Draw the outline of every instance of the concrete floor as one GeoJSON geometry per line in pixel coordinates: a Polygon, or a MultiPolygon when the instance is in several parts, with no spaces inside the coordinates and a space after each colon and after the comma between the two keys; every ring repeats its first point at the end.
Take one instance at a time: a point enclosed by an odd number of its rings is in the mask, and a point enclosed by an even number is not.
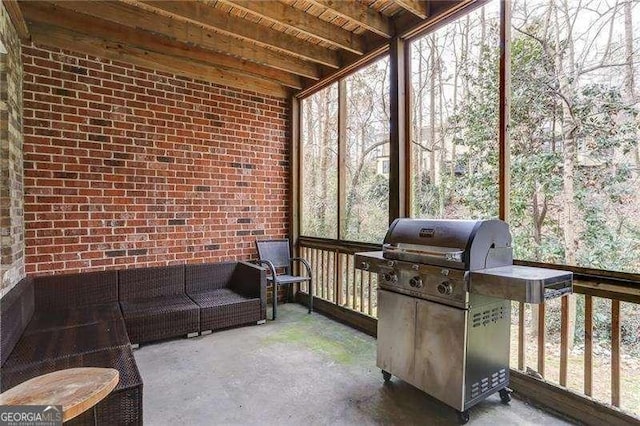
{"type": "MultiPolygon", "coordinates": [[[[316,313],[309,316],[301,305],[286,304],[279,307],[278,319],[259,326],[252,326],[229,330],[191,339],[180,339],[143,346],[134,352],[144,383],[144,420],[147,425],[216,425],[220,424],[247,425],[366,425],[370,424],[411,425],[457,424],[457,419],[452,409],[432,399],[422,392],[396,378],[385,386],[379,369],[375,365],[375,339],[316,313]]],[[[558,425],[567,423],[551,415],[515,399],[508,407],[501,404],[498,396],[494,395],[470,410],[472,425],[558,425]]]]}

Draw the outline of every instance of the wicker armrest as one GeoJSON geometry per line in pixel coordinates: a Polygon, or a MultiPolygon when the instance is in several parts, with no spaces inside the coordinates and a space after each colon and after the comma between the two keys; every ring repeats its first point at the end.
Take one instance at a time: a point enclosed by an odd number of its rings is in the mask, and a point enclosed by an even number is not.
{"type": "Polygon", "coordinates": [[[259,298],[262,300],[266,300],[266,274],[264,269],[259,266],[245,262],[238,262],[231,280],[230,288],[246,297],[259,298]]]}

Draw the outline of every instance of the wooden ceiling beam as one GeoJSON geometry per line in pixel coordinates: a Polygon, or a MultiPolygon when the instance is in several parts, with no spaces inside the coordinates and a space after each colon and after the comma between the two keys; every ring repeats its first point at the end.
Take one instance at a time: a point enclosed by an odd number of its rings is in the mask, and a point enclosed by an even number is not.
{"type": "Polygon", "coordinates": [[[29,31],[19,4],[17,0],[1,0],[17,33],[21,41],[26,42],[30,40],[30,36],[29,31]]]}
{"type": "Polygon", "coordinates": [[[339,68],[340,60],[337,53],[317,45],[305,41],[299,38],[229,14],[219,9],[200,2],[143,0],[135,3],[151,7],[174,18],[189,21],[212,29],[227,35],[236,36],[245,40],[255,42],[263,46],[269,46],[294,56],[334,68],[339,68]]]}
{"type": "Polygon", "coordinates": [[[245,42],[236,38],[212,32],[194,24],[180,21],[135,7],[121,2],[105,1],[63,1],[43,2],[52,3],[60,8],[71,10],[84,14],[113,22],[138,30],[144,30],[163,35],[181,42],[252,61],[270,67],[316,80],[320,78],[321,72],[317,65],[276,51],[245,42]]]}
{"type": "MultiPolygon", "coordinates": [[[[489,0],[438,0],[430,5],[430,15],[425,21],[412,14],[402,13],[392,19],[397,37],[410,39],[440,26],[447,22],[452,21],[474,9],[486,4],[489,0]]],[[[367,63],[389,51],[389,40],[380,40],[377,45],[371,44],[372,48],[367,54],[358,59],[345,62],[342,68],[324,77],[321,81],[309,83],[300,91],[294,95],[298,98],[303,98],[332,83],[348,75],[367,63]]]]}
{"type": "Polygon", "coordinates": [[[376,34],[386,38],[391,38],[393,34],[393,29],[388,18],[381,13],[360,3],[353,1],[329,0],[307,0],[314,4],[327,8],[344,18],[357,24],[376,34]]]}
{"type": "Polygon", "coordinates": [[[211,82],[231,87],[248,90],[279,97],[285,97],[289,96],[289,90],[277,83],[255,78],[249,78],[230,71],[199,63],[149,51],[133,47],[128,47],[116,42],[107,41],[76,32],[42,23],[34,22],[30,26],[33,42],[40,44],[52,46],[67,50],[78,51],[88,54],[174,74],[211,82]]]}
{"type": "Polygon", "coordinates": [[[358,55],[364,54],[367,50],[365,40],[361,37],[349,31],[343,29],[333,24],[324,21],[301,10],[276,1],[230,0],[220,0],[229,5],[238,8],[265,19],[285,26],[317,39],[354,53],[358,55]]]}
{"type": "Polygon", "coordinates": [[[94,17],[67,10],[62,10],[50,4],[25,2],[23,7],[28,20],[85,34],[111,42],[119,42],[130,47],[135,47],[152,52],[163,54],[186,60],[196,61],[233,72],[239,73],[249,77],[269,80],[293,88],[298,88],[302,86],[300,78],[294,75],[256,64],[252,62],[196,47],[190,46],[165,37],[140,30],[133,32],[127,27],[94,17]]]}
{"type": "Polygon", "coordinates": [[[421,19],[427,19],[429,16],[429,9],[428,2],[424,0],[393,0],[398,6],[421,19]]]}

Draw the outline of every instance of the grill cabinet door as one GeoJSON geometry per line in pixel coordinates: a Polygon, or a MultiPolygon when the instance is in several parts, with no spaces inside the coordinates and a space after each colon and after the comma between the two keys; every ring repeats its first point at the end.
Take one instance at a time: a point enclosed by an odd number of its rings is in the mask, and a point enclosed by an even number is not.
{"type": "Polygon", "coordinates": [[[415,362],[415,373],[413,384],[427,393],[456,409],[462,412],[464,403],[464,383],[466,336],[466,324],[469,311],[418,299],[417,304],[415,362]]]}
{"type": "Polygon", "coordinates": [[[415,299],[407,296],[379,289],[378,294],[378,320],[377,343],[377,366],[382,369],[408,382],[412,383],[414,367],[414,348],[416,304],[415,299]]]}

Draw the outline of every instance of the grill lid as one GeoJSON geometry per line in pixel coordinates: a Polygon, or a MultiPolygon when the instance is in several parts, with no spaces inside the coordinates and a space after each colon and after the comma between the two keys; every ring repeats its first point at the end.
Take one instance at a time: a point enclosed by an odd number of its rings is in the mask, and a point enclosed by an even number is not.
{"type": "Polygon", "coordinates": [[[476,270],[491,266],[492,260],[496,257],[492,251],[501,251],[500,260],[501,265],[511,263],[512,259],[511,248],[511,236],[507,224],[499,220],[459,220],[417,219],[401,218],[394,221],[389,228],[384,240],[383,249],[383,256],[388,259],[425,263],[462,269],[476,270]]]}

